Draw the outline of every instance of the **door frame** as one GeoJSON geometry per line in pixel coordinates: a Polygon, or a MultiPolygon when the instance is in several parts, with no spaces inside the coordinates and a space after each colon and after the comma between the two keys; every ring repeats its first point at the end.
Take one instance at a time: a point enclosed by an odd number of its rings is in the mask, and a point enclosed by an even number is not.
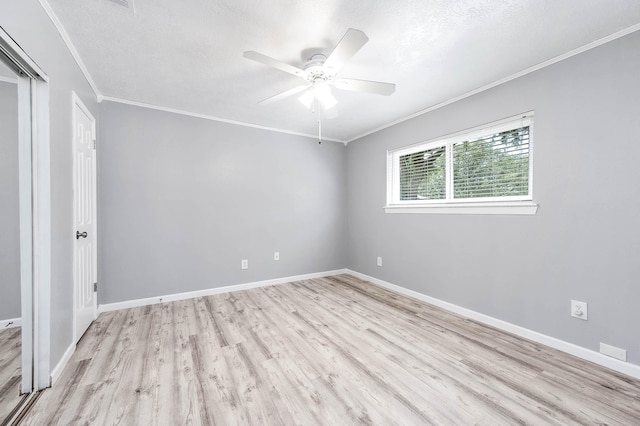
{"type": "MultiPolygon", "coordinates": [[[[96,120],[89,110],[84,104],[76,93],[72,90],[72,128],[73,140],[72,144],[73,184],[73,219],[72,229],[76,231],[76,214],[77,192],[76,187],[77,167],[75,159],[75,145],[77,117],[77,107],[84,114],[90,118],[92,125],[91,131],[93,140],[96,141],[97,136],[96,131],[96,120]]],[[[92,261],[96,267],[94,279],[97,281],[97,246],[98,244],[97,223],[97,151],[98,150],[94,149],[93,162],[93,173],[92,180],[94,204],[92,222],[93,223],[91,231],[95,239],[95,247],[92,261]]],[[[73,343],[75,345],[82,336],[77,336],[77,308],[77,292],[79,283],[77,279],[77,266],[76,251],[74,246],[73,261],[73,343]]],[[[97,289],[94,296],[93,311],[93,319],[97,319],[97,289]]]]}
{"type": "Polygon", "coordinates": [[[51,382],[50,371],[50,299],[51,277],[51,213],[49,115],[49,88],[47,76],[1,26],[0,28],[0,54],[3,58],[3,62],[17,74],[18,88],[18,143],[20,247],[22,342],[22,367],[21,392],[28,393],[49,387],[51,382]]]}

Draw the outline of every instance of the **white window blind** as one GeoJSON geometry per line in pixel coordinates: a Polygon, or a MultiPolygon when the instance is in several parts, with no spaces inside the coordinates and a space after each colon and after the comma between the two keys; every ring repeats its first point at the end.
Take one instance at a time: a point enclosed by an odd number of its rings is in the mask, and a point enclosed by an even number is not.
{"type": "Polygon", "coordinates": [[[532,201],[532,157],[533,113],[529,113],[499,121],[435,140],[388,152],[388,198],[387,207],[399,206],[472,203],[515,201],[532,201]]]}
{"type": "Polygon", "coordinates": [[[424,150],[404,155],[400,157],[400,188],[402,200],[415,200],[444,199],[446,191],[446,175],[445,171],[446,151],[445,146],[432,149],[424,150]]]}
{"type": "Polygon", "coordinates": [[[453,144],[453,195],[454,199],[477,198],[490,198],[528,195],[529,187],[529,126],[512,129],[470,141],[453,144]]]}

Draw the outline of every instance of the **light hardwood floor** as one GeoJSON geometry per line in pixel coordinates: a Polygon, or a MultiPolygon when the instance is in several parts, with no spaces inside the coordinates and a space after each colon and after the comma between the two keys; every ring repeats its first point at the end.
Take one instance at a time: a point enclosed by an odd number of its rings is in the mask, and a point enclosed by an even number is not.
{"type": "Polygon", "coordinates": [[[377,424],[501,425],[506,424],[585,424],[640,425],[640,382],[585,361],[499,331],[346,275],[105,313],[89,329],[56,386],[44,392],[22,424],[33,425],[116,424],[126,425],[275,424],[377,424]]]}
{"type": "Polygon", "coordinates": [[[0,425],[19,404],[22,400],[20,393],[21,367],[21,328],[18,327],[0,330],[0,425]]]}

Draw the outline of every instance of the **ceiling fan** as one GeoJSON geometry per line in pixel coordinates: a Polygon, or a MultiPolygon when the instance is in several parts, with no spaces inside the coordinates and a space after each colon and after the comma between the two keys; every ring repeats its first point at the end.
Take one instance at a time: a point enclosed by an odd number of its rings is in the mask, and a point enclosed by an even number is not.
{"type": "Polygon", "coordinates": [[[290,89],[260,101],[259,104],[270,104],[303,92],[298,100],[314,112],[322,113],[326,118],[332,118],[337,115],[335,107],[337,101],[331,91],[331,85],[338,89],[390,96],[395,90],[395,84],[375,81],[342,78],[337,75],[348,60],[365,45],[369,39],[362,31],[350,28],[343,37],[328,57],[321,53],[313,54],[302,68],[291,65],[254,51],[245,51],[243,57],[250,59],[299,77],[305,80],[306,84],[290,89]]]}

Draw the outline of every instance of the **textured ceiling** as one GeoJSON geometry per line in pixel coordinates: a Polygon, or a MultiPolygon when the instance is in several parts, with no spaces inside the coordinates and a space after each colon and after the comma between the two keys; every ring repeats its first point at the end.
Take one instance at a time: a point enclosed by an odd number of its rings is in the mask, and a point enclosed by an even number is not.
{"type": "Polygon", "coordinates": [[[640,23],[640,1],[636,0],[232,0],[135,0],[135,10],[121,6],[112,0],[47,0],[61,22],[102,95],[226,119],[308,134],[317,134],[316,118],[293,97],[270,105],[257,105],[258,101],[301,84],[301,79],[244,58],[243,51],[254,50],[299,67],[310,55],[319,51],[328,55],[349,27],[363,30],[370,40],[347,64],[339,74],[343,77],[392,82],[397,84],[396,92],[390,97],[334,90],[340,115],[323,123],[324,137],[345,141],[543,62],[634,25],[640,23]]]}

